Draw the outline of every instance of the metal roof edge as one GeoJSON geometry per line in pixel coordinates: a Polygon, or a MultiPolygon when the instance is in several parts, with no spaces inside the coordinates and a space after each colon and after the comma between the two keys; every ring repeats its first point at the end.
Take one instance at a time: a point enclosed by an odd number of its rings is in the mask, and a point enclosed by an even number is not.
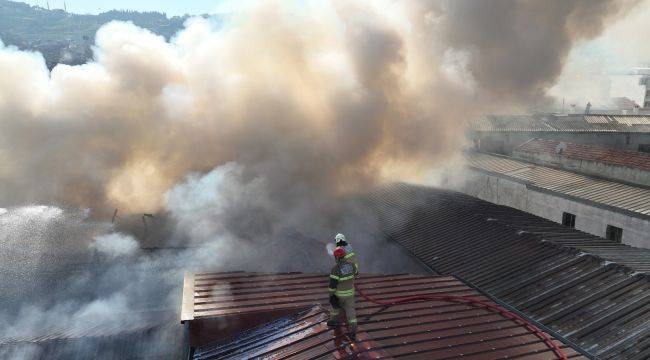
{"type": "Polygon", "coordinates": [[[184,274],[183,287],[182,301],[181,312],[181,325],[188,321],[194,320],[194,274],[187,272],[184,274]]]}
{"type": "Polygon", "coordinates": [[[523,143],[513,149],[518,149],[523,146],[529,143],[537,140],[541,138],[531,138],[529,139],[523,143]]]}
{"type": "Polygon", "coordinates": [[[432,275],[436,275],[440,276],[444,275],[439,271],[433,267],[427,264],[398,242],[394,240],[389,235],[389,237],[397,246],[397,248],[401,250],[404,254],[408,256],[414,260],[425,269],[432,275]]]}
{"type": "MultiPolygon", "coordinates": [[[[566,172],[591,178],[634,187],[650,190],[650,186],[636,183],[620,179],[615,179],[588,173],[581,172],[565,168],[551,164],[539,164],[525,158],[515,157],[514,154],[511,156],[486,152],[476,152],[474,153],[484,154],[525,163],[532,166],[538,167],[542,167],[560,171],[566,172]]],[[[609,164],[607,164],[608,166],[625,168],[638,169],[638,168],[609,164]]],[[[575,159],[584,162],[592,162],[599,163],[598,161],[579,159],[575,159]]],[[[515,148],[518,151],[530,153],[529,151],[522,150],[515,148]]]]}
{"type": "Polygon", "coordinates": [[[618,207],[597,202],[591,200],[557,192],[553,190],[546,189],[542,187],[537,186],[531,183],[525,183],[526,187],[536,191],[559,197],[563,198],[595,207],[614,212],[622,213],[623,214],[641,219],[643,220],[650,221],[650,215],[645,214],[618,207]]]}
{"type": "Polygon", "coordinates": [[[491,171],[477,167],[473,165],[467,165],[467,167],[474,171],[480,172],[489,175],[497,177],[515,182],[526,185],[532,184],[532,182],[516,178],[509,175],[491,171]]]}

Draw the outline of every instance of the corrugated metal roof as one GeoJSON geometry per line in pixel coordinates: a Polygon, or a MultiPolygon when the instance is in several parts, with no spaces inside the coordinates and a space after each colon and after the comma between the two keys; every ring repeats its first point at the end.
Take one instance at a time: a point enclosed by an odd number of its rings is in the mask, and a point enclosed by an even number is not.
{"type": "Polygon", "coordinates": [[[604,124],[602,123],[607,123],[609,122],[609,118],[607,116],[595,115],[597,116],[590,115],[592,116],[584,116],[585,121],[590,124],[599,123],[604,124]]]}
{"type": "Polygon", "coordinates": [[[541,241],[550,241],[556,244],[586,252],[599,257],[607,261],[611,261],[636,271],[650,273],[650,249],[637,248],[592,235],[519,210],[490,203],[471,206],[481,207],[477,212],[489,217],[490,221],[494,221],[515,231],[522,231],[536,235],[541,241]]]}
{"type": "MultiPolygon", "coordinates": [[[[180,320],[184,321],[217,316],[223,317],[254,313],[262,313],[272,310],[292,310],[309,307],[315,304],[327,304],[328,294],[326,290],[329,280],[327,275],[294,272],[282,273],[220,272],[216,273],[198,273],[186,278],[186,281],[193,281],[193,288],[187,288],[184,294],[193,293],[193,303],[184,303],[182,313],[191,315],[180,320]]],[[[443,282],[449,286],[438,285],[433,288],[442,288],[453,292],[455,287],[465,288],[454,280],[434,278],[429,276],[402,274],[394,275],[361,275],[356,281],[358,285],[364,288],[374,288],[386,295],[418,291],[432,286],[434,282],[443,282]]]]}
{"type": "MultiPolygon", "coordinates": [[[[589,245],[590,236],[568,228],[560,229],[544,220],[518,210],[490,203],[457,192],[400,184],[372,194],[369,201],[378,213],[386,236],[402,245],[419,259],[441,273],[458,275],[528,314],[603,359],[647,359],[650,353],[650,285],[647,275],[588,254],[588,252],[614,258],[628,258],[624,246],[605,243],[602,239],[589,245]]],[[[629,259],[629,265],[650,269],[650,254],[644,250],[634,259],[629,259]]]]}
{"type": "Polygon", "coordinates": [[[540,120],[532,116],[526,115],[488,115],[488,116],[476,119],[477,120],[471,123],[471,129],[478,131],[554,131],[554,128],[540,120]]]}
{"type": "Polygon", "coordinates": [[[93,315],[85,316],[81,316],[71,319],[67,322],[63,322],[51,325],[47,327],[42,326],[30,329],[28,334],[21,336],[11,336],[0,338],[0,345],[5,343],[14,342],[38,342],[52,340],[57,340],[90,337],[106,337],[118,335],[125,333],[145,332],[155,328],[175,323],[175,315],[172,309],[157,311],[134,311],[130,313],[115,313],[110,316],[111,320],[107,321],[104,317],[99,323],[93,315]]]}
{"type": "Polygon", "coordinates": [[[565,142],[535,138],[528,141],[518,147],[515,151],[534,153],[544,153],[552,156],[603,163],[608,165],[640,169],[646,171],[650,171],[650,153],[622,150],[604,148],[565,142]],[[557,154],[556,150],[562,143],[564,148],[561,154],[557,154]]]}
{"type": "Polygon", "coordinates": [[[630,126],[633,125],[650,125],[650,116],[612,116],[613,119],[618,122],[622,124],[630,126]]]}
{"type": "Polygon", "coordinates": [[[514,180],[525,182],[530,186],[552,191],[559,194],[588,201],[598,205],[621,209],[640,216],[646,217],[650,215],[650,189],[595,178],[566,171],[535,165],[501,156],[477,153],[468,154],[468,163],[470,167],[508,177],[514,180]]]}
{"type": "Polygon", "coordinates": [[[597,123],[592,115],[591,122],[587,122],[584,116],[543,116],[543,121],[557,131],[570,132],[612,132],[621,131],[620,125],[614,122],[608,122],[605,116],[597,123]]]}
{"type": "Polygon", "coordinates": [[[558,132],[650,132],[650,115],[561,115],[545,114],[543,115],[490,115],[477,119],[470,123],[470,129],[474,131],[507,132],[546,132],[551,131],[558,132]]]}
{"type": "Polygon", "coordinates": [[[0,343],[0,358],[5,359],[56,360],[81,359],[103,359],[107,360],[140,359],[178,359],[184,356],[186,344],[184,343],[183,328],[173,319],[174,311],[168,311],[157,314],[157,318],[152,324],[141,318],[137,321],[128,321],[126,317],[121,318],[117,315],[115,324],[97,323],[93,322],[81,323],[69,329],[61,328],[57,330],[46,330],[36,328],[34,336],[8,339],[3,339],[0,343]]]}
{"type": "MultiPolygon", "coordinates": [[[[145,359],[168,360],[182,359],[186,356],[184,347],[182,331],[176,331],[169,328],[164,331],[159,330],[123,334],[106,337],[76,338],[50,340],[46,341],[9,343],[0,345],[0,358],[4,359],[29,360],[60,360],[83,359],[120,360],[141,360],[145,359]]],[[[175,322],[174,327],[183,329],[175,322]]]]}
{"type": "MultiPolygon", "coordinates": [[[[294,273],[275,274],[242,273],[207,273],[194,275],[194,322],[206,316],[216,316],[226,322],[229,317],[236,319],[244,314],[264,312],[275,309],[302,309],[293,314],[287,315],[232,337],[197,347],[193,359],[240,359],[244,358],[287,359],[374,358],[443,359],[459,358],[468,359],[506,358],[541,359],[555,358],[553,352],[537,337],[526,328],[500,314],[465,304],[434,301],[407,303],[381,307],[357,297],[356,305],[359,322],[358,341],[353,345],[347,343],[341,330],[330,328],[325,324],[328,319],[326,307],[328,279],[326,275],[294,273]]],[[[407,296],[429,294],[443,294],[468,295],[490,301],[487,297],[453,277],[399,275],[366,275],[357,280],[357,287],[373,298],[385,300],[407,296]]],[[[584,358],[571,349],[558,342],[570,358],[584,358]]]]}

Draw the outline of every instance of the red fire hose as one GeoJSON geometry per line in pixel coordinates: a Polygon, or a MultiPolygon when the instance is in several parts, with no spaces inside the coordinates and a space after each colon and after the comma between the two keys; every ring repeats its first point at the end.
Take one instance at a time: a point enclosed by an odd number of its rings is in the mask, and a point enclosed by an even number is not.
{"type": "Polygon", "coordinates": [[[386,306],[418,301],[433,300],[451,302],[466,303],[476,307],[481,307],[502,315],[515,321],[515,322],[524,326],[542,340],[556,355],[559,359],[564,360],[568,359],[566,355],[561,348],[550,339],[548,335],[533,324],[520,316],[499,306],[487,301],[468,296],[446,295],[419,295],[397,298],[386,301],[375,300],[369,297],[358,286],[356,290],[364,299],[372,303],[386,306]]]}

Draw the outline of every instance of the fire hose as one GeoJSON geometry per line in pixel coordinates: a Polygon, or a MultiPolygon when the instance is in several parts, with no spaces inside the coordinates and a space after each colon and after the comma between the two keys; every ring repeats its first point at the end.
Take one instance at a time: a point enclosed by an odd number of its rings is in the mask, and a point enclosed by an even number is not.
{"type": "Polygon", "coordinates": [[[523,326],[533,333],[545,343],[555,354],[560,360],[567,360],[568,358],[564,352],[548,335],[526,319],[504,308],[490,302],[480,299],[468,296],[450,295],[417,295],[391,299],[390,301],[384,301],[376,300],[366,295],[358,286],[356,290],[365,300],[378,305],[388,306],[411,302],[431,300],[436,301],[443,301],[469,304],[476,307],[481,307],[510,319],[523,326]]]}

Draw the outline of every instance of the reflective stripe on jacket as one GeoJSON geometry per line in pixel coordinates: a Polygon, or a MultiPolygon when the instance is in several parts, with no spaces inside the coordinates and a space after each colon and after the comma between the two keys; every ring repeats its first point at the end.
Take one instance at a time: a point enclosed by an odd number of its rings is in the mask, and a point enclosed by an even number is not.
{"type": "Polygon", "coordinates": [[[354,280],[356,273],[355,267],[353,263],[345,259],[342,259],[337,261],[336,265],[332,269],[330,274],[329,289],[330,292],[339,297],[354,296],[354,280]]]}
{"type": "Polygon", "coordinates": [[[359,273],[359,268],[357,259],[353,249],[351,245],[347,244],[349,245],[347,245],[343,247],[346,252],[344,259],[354,264],[355,268],[355,275],[356,277],[359,273]]]}

